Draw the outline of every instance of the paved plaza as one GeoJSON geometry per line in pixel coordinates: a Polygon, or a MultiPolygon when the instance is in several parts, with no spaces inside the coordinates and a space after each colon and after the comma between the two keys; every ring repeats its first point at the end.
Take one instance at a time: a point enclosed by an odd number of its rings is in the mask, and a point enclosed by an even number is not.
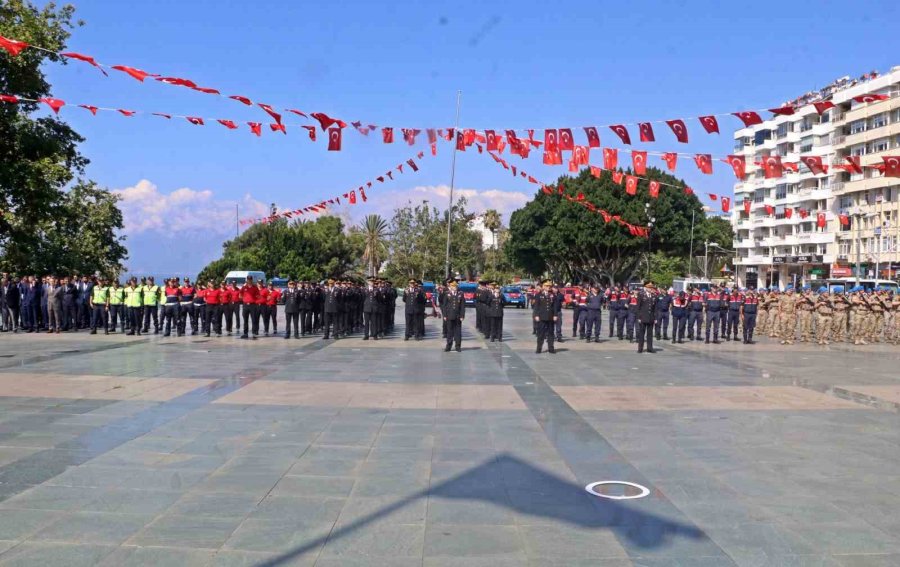
{"type": "MultiPolygon", "coordinates": [[[[442,352],[438,320],[427,321],[427,341],[402,341],[402,324],[387,341],[260,338],[150,337],[3,334],[0,338],[0,566],[17,565],[416,566],[895,566],[900,564],[900,348],[884,345],[782,346],[764,338],[755,346],[658,343],[660,353],[637,355],[634,345],[606,338],[600,345],[565,341],[555,355],[535,353],[528,311],[507,310],[502,344],[476,338],[472,317],[465,321],[463,353],[442,352]],[[643,498],[613,499],[588,494],[585,485],[610,480],[631,482],[649,489],[643,498]]],[[[596,490],[607,496],[638,496],[639,488],[603,485],[596,490]]]]}

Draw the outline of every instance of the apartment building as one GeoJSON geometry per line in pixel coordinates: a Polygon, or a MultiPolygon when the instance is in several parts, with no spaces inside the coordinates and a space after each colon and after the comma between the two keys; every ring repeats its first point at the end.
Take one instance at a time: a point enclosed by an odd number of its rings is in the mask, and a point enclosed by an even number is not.
{"type": "Polygon", "coordinates": [[[738,285],[760,287],[812,285],[818,280],[855,275],[859,260],[859,274],[892,277],[900,271],[900,178],[885,177],[875,169],[864,166],[880,164],[885,155],[900,155],[900,67],[895,67],[885,75],[870,74],[855,80],[845,77],[816,92],[808,93],[795,103],[801,105],[793,115],[778,115],[757,125],[736,130],[734,153],[746,157],[747,175],[743,181],[736,183],[732,221],[735,231],[735,275],[738,285]],[[770,155],[780,155],[783,162],[799,164],[796,171],[785,170],[784,177],[766,179],[762,168],[757,165],[770,155]],[[825,175],[815,175],[799,160],[801,156],[821,156],[823,163],[831,166],[825,175]],[[860,156],[863,172],[855,175],[832,166],[845,163],[847,155],[860,156]],[[872,93],[891,95],[889,100],[866,103],[854,102],[853,97],[872,93]],[[811,103],[831,101],[834,107],[819,113],[811,103]],[[839,221],[842,214],[850,219],[847,225],[839,221]],[[744,201],[749,201],[749,212],[745,210],[744,201]]]}

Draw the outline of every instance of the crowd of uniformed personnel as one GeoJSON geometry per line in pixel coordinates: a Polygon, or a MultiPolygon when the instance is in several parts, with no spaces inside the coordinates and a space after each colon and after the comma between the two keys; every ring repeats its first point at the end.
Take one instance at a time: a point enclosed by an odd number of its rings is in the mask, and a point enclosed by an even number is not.
{"type": "Polygon", "coordinates": [[[0,285],[0,330],[14,332],[41,332],[54,333],[89,330],[90,334],[119,332],[130,335],[153,334],[182,336],[203,334],[208,337],[236,334],[245,339],[256,339],[262,326],[263,336],[278,336],[278,308],[283,307],[285,324],[284,338],[322,334],[325,339],[339,339],[358,332],[377,340],[393,329],[397,293],[388,282],[370,277],[365,286],[346,280],[324,282],[290,281],[284,293],[270,284],[249,277],[243,285],[212,281],[201,284],[193,284],[189,278],[171,278],[158,285],[153,277],[128,279],[123,286],[119,280],[101,276],[76,278],[49,276],[40,280],[36,277],[12,278],[4,273],[0,285]]]}
{"type": "MultiPolygon", "coordinates": [[[[885,290],[865,290],[861,288],[830,292],[826,288],[778,291],[728,288],[714,285],[707,292],[694,288],[681,292],[652,290],[656,299],[654,319],[655,338],[680,343],[689,340],[718,344],[723,340],[754,344],[754,334],[762,334],[779,340],[781,344],[789,345],[795,342],[815,342],[820,345],[846,341],[858,345],[881,341],[900,345],[900,296],[885,290]]],[[[633,341],[639,317],[641,290],[614,286],[606,288],[596,285],[578,287],[572,298],[572,336],[591,342],[600,340],[602,311],[608,312],[608,338],[633,341]]],[[[554,295],[555,337],[557,341],[563,341],[562,324],[563,295],[558,286],[551,286],[554,295]]],[[[533,333],[538,334],[538,322],[533,333]]]]}

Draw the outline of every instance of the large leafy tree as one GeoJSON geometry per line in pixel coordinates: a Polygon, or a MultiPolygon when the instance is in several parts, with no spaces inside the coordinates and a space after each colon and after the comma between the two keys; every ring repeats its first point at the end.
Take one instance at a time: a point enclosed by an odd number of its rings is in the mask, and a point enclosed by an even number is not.
{"type": "MultiPolygon", "coordinates": [[[[438,281],[444,278],[445,269],[447,228],[447,213],[425,203],[414,205],[410,203],[395,210],[390,226],[391,237],[390,258],[386,271],[388,277],[398,284],[402,284],[409,278],[438,281]]],[[[467,201],[461,197],[452,207],[451,240],[450,259],[452,272],[466,278],[472,277],[483,269],[484,259],[480,234],[469,227],[476,216],[466,210],[467,201]]]]}
{"type": "Polygon", "coordinates": [[[314,221],[280,219],[273,222],[253,225],[238,237],[223,244],[223,257],[207,265],[199,274],[199,279],[221,279],[230,270],[260,270],[266,272],[268,277],[279,276],[315,281],[330,277],[354,276],[355,260],[361,256],[359,250],[345,230],[340,218],[328,215],[319,217],[314,221]],[[270,270],[269,265],[274,265],[274,271],[270,270]]]}
{"type": "MultiPolygon", "coordinates": [[[[122,228],[121,215],[116,207],[116,198],[90,182],[77,180],[83,173],[88,160],[79,153],[77,146],[84,139],[55,116],[34,117],[38,112],[37,103],[23,101],[18,104],[0,103],[0,263],[8,271],[42,273],[73,270],[84,272],[98,271],[111,274],[119,271],[127,252],[117,231],[122,228]]],[[[77,24],[73,22],[74,8],[47,3],[42,10],[23,0],[5,0],[0,3],[0,34],[57,51],[63,50],[71,31],[77,24]]],[[[36,99],[53,96],[41,66],[46,61],[65,64],[52,52],[27,48],[16,57],[0,51],[0,92],[36,99]]]]}
{"type": "Polygon", "coordinates": [[[698,228],[707,222],[701,203],[695,196],[684,191],[684,182],[656,168],[650,168],[644,177],[673,185],[662,189],[657,199],[649,196],[649,181],[640,181],[636,196],[627,195],[622,186],[613,182],[609,172],[603,172],[598,179],[585,170],[574,178],[563,176],[558,181],[558,190],[548,194],[540,190],[525,207],[514,212],[510,218],[509,238],[504,247],[508,258],[523,271],[536,276],[547,273],[558,280],[624,282],[647,272],[647,252],[651,251],[688,258],[693,214],[696,240],[698,228]],[[656,219],[649,239],[633,236],[617,222],[606,223],[601,215],[566,200],[559,190],[575,199],[582,194],[585,200],[634,225],[646,226],[650,218],[656,219]]]}

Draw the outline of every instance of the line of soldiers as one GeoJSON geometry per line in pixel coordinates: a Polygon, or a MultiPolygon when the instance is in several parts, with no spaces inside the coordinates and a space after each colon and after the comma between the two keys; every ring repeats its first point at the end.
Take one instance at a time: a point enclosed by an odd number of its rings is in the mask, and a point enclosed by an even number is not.
{"type": "MultiPolygon", "coordinates": [[[[737,341],[739,336],[744,344],[753,344],[754,333],[759,332],[780,340],[782,344],[793,344],[799,335],[800,342],[816,342],[821,345],[848,340],[857,345],[884,341],[900,345],[900,296],[885,290],[871,291],[855,288],[848,291],[829,293],[825,287],[813,292],[809,287],[797,292],[789,287],[785,292],[761,290],[731,289],[714,285],[708,292],[693,288],[677,293],[670,289],[668,293],[656,292],[655,339],[669,340],[670,321],[672,342],[684,343],[684,339],[719,344],[720,335],[725,341],[737,341]]],[[[633,342],[638,321],[640,290],[617,287],[603,289],[597,285],[581,287],[573,296],[572,336],[588,341],[599,341],[602,310],[608,310],[608,336],[633,342]]],[[[561,340],[562,308],[556,310],[556,339],[561,340]]],[[[557,304],[561,307],[562,295],[558,287],[552,285],[551,290],[557,297],[557,304]]]]}
{"type": "Polygon", "coordinates": [[[497,281],[480,281],[475,293],[476,317],[476,328],[484,337],[492,342],[503,342],[504,299],[497,281]]]}

